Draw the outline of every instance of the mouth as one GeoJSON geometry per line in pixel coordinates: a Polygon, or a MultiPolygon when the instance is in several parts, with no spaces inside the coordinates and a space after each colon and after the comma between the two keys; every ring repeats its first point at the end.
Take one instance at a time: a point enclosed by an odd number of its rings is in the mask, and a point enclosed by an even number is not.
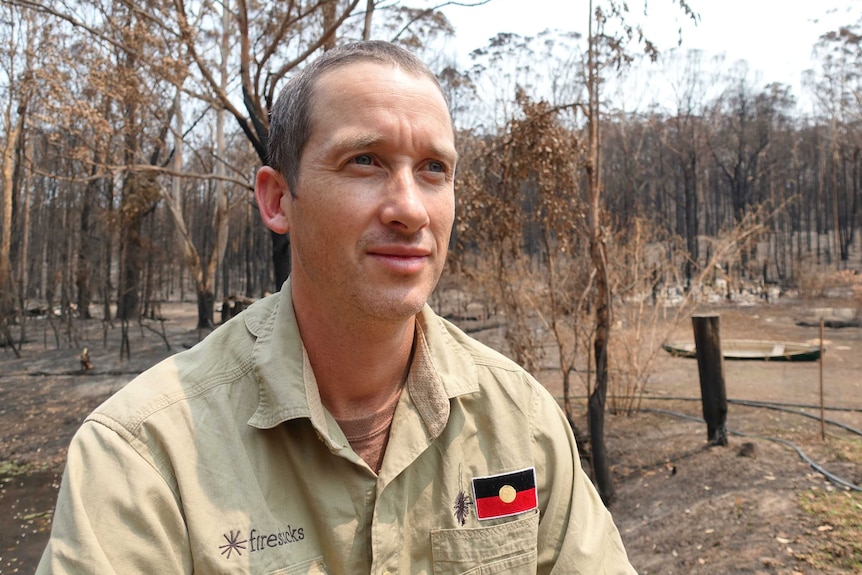
{"type": "Polygon", "coordinates": [[[369,248],[368,253],[373,256],[400,258],[424,258],[430,256],[431,250],[425,248],[399,245],[383,246],[369,248]]]}
{"type": "Polygon", "coordinates": [[[387,268],[395,272],[407,274],[421,271],[431,255],[431,251],[425,248],[406,246],[379,246],[368,250],[366,253],[377,262],[383,265],[387,268]]]}

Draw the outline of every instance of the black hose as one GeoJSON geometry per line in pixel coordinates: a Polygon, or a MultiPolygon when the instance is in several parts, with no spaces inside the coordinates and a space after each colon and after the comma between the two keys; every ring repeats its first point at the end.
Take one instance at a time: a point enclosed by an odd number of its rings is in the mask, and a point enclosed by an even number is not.
{"type": "MultiPolygon", "coordinates": [[[[816,409],[820,409],[820,405],[780,402],[768,402],[753,400],[728,400],[731,402],[738,403],[742,403],[756,407],[763,406],[773,406],[793,408],[816,409]]],[[[862,413],[862,408],[856,407],[849,407],[827,406],[823,405],[823,409],[827,411],[841,411],[858,413],[862,413]]],[[[701,398],[691,398],[699,401],[701,398]]],[[[652,399],[659,399],[657,398],[649,398],[652,399]]]]}
{"type": "MultiPolygon", "coordinates": [[[[747,405],[753,407],[767,407],[791,408],[820,409],[819,405],[779,402],[766,402],[754,400],[742,400],[728,399],[728,403],[738,403],[747,405]]],[[[699,397],[658,396],[643,396],[638,400],[643,401],[693,401],[700,402],[703,400],[699,397]]],[[[862,413],[862,407],[850,407],[824,406],[823,409],[827,411],[840,411],[858,413],[862,413]]],[[[586,400],[587,396],[578,395],[570,398],[574,400],[586,400]]],[[[558,402],[562,402],[564,398],[559,396],[554,397],[558,402]]]]}
{"type": "MultiPolygon", "coordinates": [[[[790,409],[790,407],[797,407],[809,409],[819,409],[820,406],[801,404],[795,404],[776,402],[765,402],[753,400],[726,399],[728,403],[750,407],[770,409],[820,420],[820,416],[795,409],[790,409]]],[[[862,430],[856,428],[842,422],[826,418],[823,421],[857,435],[862,436],[862,430]]],[[[653,397],[643,398],[643,400],[701,401],[701,398],[687,397],[653,397]]],[[[824,410],[837,411],[862,412],[862,408],[848,407],[828,407],[824,406],[824,410]]]]}
{"type": "MultiPolygon", "coordinates": [[[[751,435],[735,431],[728,429],[728,433],[738,436],[748,438],[753,438],[771,441],[785,445],[795,450],[800,457],[816,471],[821,474],[834,483],[850,490],[862,492],[862,488],[831,473],[815,462],[809,457],[797,446],[791,442],[783,439],[770,437],[751,435]]],[[[681,413],[668,410],[646,408],[641,411],[668,415],[701,423],[706,423],[703,419],[681,413]]]]}
{"type": "MultiPolygon", "coordinates": [[[[802,411],[791,409],[777,405],[761,402],[752,402],[745,400],[728,400],[729,403],[752,407],[760,407],[784,412],[803,416],[819,420],[820,416],[802,411]]],[[[824,422],[837,426],[857,435],[862,436],[862,430],[853,427],[838,421],[824,418],[824,422]]],[[[810,407],[813,409],[816,407],[810,407]]]]}
{"type": "MultiPolygon", "coordinates": [[[[790,441],[778,438],[762,436],[755,436],[731,430],[727,432],[742,437],[757,438],[783,444],[795,450],[800,457],[814,469],[834,483],[851,490],[862,492],[862,488],[831,473],[815,462],[797,446],[790,441]]],[[[818,416],[789,407],[798,407],[818,410],[820,406],[813,405],[765,402],[750,400],[739,400],[727,399],[728,403],[752,407],[770,409],[820,420],[818,416]]],[[[701,423],[706,423],[703,419],[668,410],[648,408],[641,408],[640,411],[664,414],[701,423]]],[[[689,397],[643,397],[642,400],[689,401],[701,401],[701,398],[689,397]]],[[[837,426],[862,437],[862,431],[846,424],[830,419],[824,418],[824,422],[837,426]]],[[[852,408],[829,407],[823,409],[856,412],[862,412],[862,408],[852,408]]]]}

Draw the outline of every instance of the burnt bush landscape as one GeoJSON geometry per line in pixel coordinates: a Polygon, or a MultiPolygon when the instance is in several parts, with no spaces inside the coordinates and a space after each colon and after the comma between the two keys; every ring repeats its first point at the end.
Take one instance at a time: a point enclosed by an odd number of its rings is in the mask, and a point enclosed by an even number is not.
{"type": "MultiPolygon", "coordinates": [[[[578,437],[583,464],[615,518],[635,567],[643,574],[801,574],[862,572],[862,240],[862,50],[862,17],[852,4],[823,13],[797,79],[770,82],[747,62],[688,48],[681,23],[710,26],[686,0],[667,2],[673,14],[654,12],[653,3],[590,2],[576,22],[548,10],[549,29],[529,36],[500,29],[467,54],[453,55],[453,41],[475,31],[454,29],[451,10],[477,10],[489,2],[361,1],[198,3],[0,0],[0,380],[0,574],[32,572],[48,536],[67,446],[86,414],[152,364],[195,343],[249,303],[279,289],[291,270],[290,238],[264,229],[253,193],[255,171],[269,160],[270,109],[285,82],[326,49],[358,39],[388,40],[408,48],[428,64],[449,104],[459,157],[454,188],[455,218],[446,270],[430,302],[439,313],[528,369],[559,401],[578,437]],[[727,445],[709,445],[697,360],[672,356],[661,345],[694,339],[692,317],[717,315],[721,339],[755,340],[769,347],[785,343],[826,349],[819,362],[723,361],[709,371],[727,388],[727,445]],[[653,18],[674,19],[673,43],[649,37],[653,18]]],[[[775,51],[790,31],[770,24],[757,27],[758,52],[775,51]]],[[[735,34],[718,34],[735,44],[752,18],[745,13],[735,34]]],[[[773,15],[805,17],[775,1],[773,15]]]]}
{"type": "MultiPolygon", "coordinates": [[[[635,568],[642,574],[735,573],[793,574],[858,573],[862,566],[862,494],[830,479],[801,457],[791,444],[829,474],[857,486],[862,485],[862,403],[862,326],[825,329],[824,383],[825,439],[820,436],[820,363],[725,362],[729,441],[726,447],[709,447],[702,415],[697,360],[673,357],[660,349],[635,410],[608,414],[607,441],[616,496],[611,508],[635,568]]],[[[0,514],[7,519],[0,528],[0,573],[32,573],[46,542],[68,442],[86,414],[150,364],[195,344],[206,332],[197,329],[194,303],[161,304],[158,319],[129,326],[129,357],[120,358],[121,328],[96,319],[61,322],[43,317],[28,323],[28,336],[18,358],[7,348],[0,354],[0,514]],[[80,351],[86,346],[92,368],[83,369],[80,351]]],[[[837,297],[802,300],[784,296],[773,303],[728,303],[699,305],[695,312],[719,315],[722,337],[819,341],[819,318],[857,318],[853,299],[837,297]]],[[[482,314],[457,320],[461,327],[490,345],[506,350],[504,316],[482,314]]],[[[544,364],[536,374],[554,395],[562,397],[560,373],[544,364]]],[[[573,392],[578,429],[586,429],[585,387],[573,392]]],[[[688,316],[667,331],[675,339],[692,339],[688,316]]],[[[482,303],[460,305],[463,310],[484,309],[482,303]]],[[[581,461],[590,473],[589,453],[581,461]]]]}

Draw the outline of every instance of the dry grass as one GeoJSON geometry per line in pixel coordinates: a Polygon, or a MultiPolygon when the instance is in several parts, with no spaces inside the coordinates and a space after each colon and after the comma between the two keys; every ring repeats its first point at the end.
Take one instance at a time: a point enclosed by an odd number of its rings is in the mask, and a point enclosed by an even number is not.
{"type": "Polygon", "coordinates": [[[822,572],[835,572],[836,568],[847,569],[857,573],[862,571],[862,493],[854,492],[815,490],[811,489],[799,495],[800,506],[811,516],[817,526],[811,535],[818,541],[814,549],[801,558],[822,572]]]}

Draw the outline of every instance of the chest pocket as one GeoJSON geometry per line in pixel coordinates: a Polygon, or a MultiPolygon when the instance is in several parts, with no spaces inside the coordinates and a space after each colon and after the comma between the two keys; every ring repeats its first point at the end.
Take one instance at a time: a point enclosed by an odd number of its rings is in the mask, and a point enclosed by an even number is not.
{"type": "Polygon", "coordinates": [[[466,529],[449,529],[432,531],[431,536],[433,571],[434,575],[486,575],[502,573],[515,575],[522,574],[535,574],[537,569],[537,543],[539,519],[539,514],[537,510],[523,518],[490,527],[466,529]]]}
{"type": "Polygon", "coordinates": [[[327,571],[322,558],[316,558],[293,566],[268,573],[267,575],[327,575],[327,571]]]}

